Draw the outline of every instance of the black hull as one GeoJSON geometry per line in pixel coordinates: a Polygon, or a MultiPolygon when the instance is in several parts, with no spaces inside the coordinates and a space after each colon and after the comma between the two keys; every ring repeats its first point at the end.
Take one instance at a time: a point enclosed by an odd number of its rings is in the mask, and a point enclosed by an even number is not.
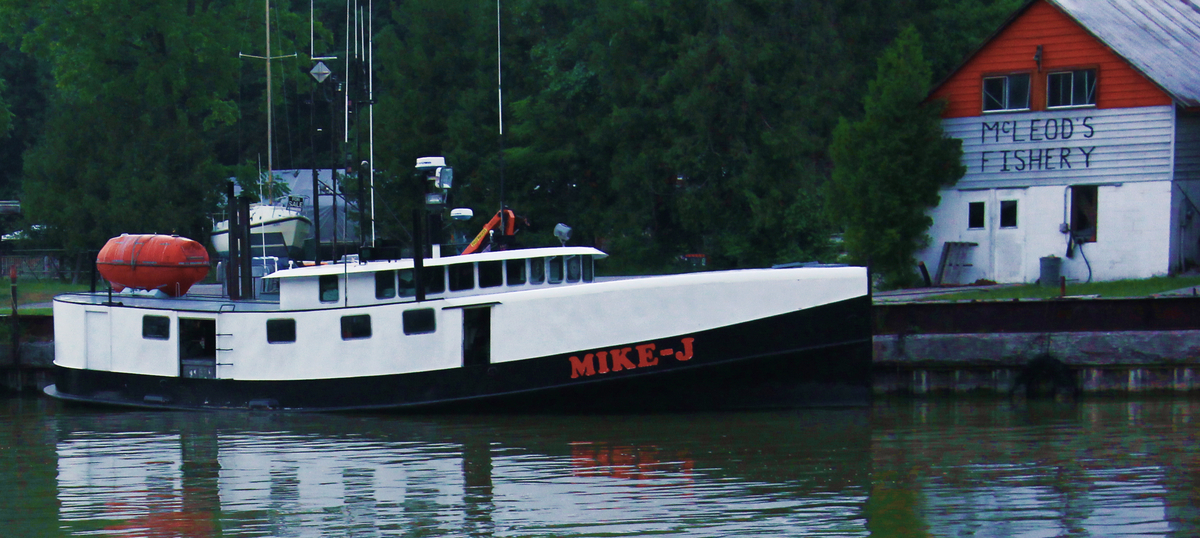
{"type": "Polygon", "coordinates": [[[58,368],[58,382],[46,392],[61,399],[92,404],[179,409],[235,409],[258,408],[301,411],[402,410],[581,412],[639,412],[815,406],[863,406],[870,402],[871,335],[869,299],[864,297],[712,330],[594,350],[504,363],[398,375],[286,381],[247,381],[177,378],[58,368]]]}

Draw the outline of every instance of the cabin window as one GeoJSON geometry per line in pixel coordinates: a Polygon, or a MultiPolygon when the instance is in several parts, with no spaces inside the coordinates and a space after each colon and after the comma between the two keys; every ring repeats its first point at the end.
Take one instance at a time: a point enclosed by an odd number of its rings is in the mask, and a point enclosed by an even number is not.
{"type": "Polygon", "coordinates": [[[447,266],[449,277],[449,287],[450,291],[458,291],[474,289],[474,273],[475,269],[473,263],[462,263],[453,265],[447,266]]]}
{"type": "Polygon", "coordinates": [[[563,258],[559,256],[548,257],[548,283],[553,284],[557,284],[563,282],[563,258]]]}
{"type": "Polygon", "coordinates": [[[380,271],[375,273],[375,295],[377,299],[388,299],[396,296],[396,278],[395,271],[380,271]]]}
{"type": "Polygon", "coordinates": [[[266,323],[267,335],[267,339],[268,343],[291,343],[296,341],[296,327],[294,319],[268,319],[266,323]]]}
{"type": "Polygon", "coordinates": [[[568,256],[566,259],[566,269],[567,282],[573,283],[581,281],[582,276],[581,260],[580,256],[568,256]]]}
{"type": "Polygon", "coordinates": [[[407,310],[402,313],[403,329],[405,335],[412,335],[434,333],[436,330],[436,322],[434,310],[430,308],[407,310]]]}
{"type": "Polygon", "coordinates": [[[1047,108],[1096,105],[1096,69],[1086,69],[1057,73],[1048,74],[1047,85],[1047,108]]]}
{"type": "Polygon", "coordinates": [[[426,295],[437,294],[445,291],[445,268],[440,266],[433,267],[423,267],[423,283],[426,295]]]}
{"type": "Polygon", "coordinates": [[[414,279],[414,269],[403,269],[398,271],[399,289],[399,295],[402,297],[411,297],[415,296],[416,285],[414,279]]]}
{"type": "Polygon", "coordinates": [[[165,316],[157,316],[147,315],[143,317],[143,331],[142,329],[143,338],[165,340],[170,338],[170,318],[165,316]]]}
{"type": "Polygon", "coordinates": [[[526,265],[526,260],[507,260],[506,264],[507,280],[508,286],[523,285],[526,281],[525,269],[526,265]]]}
{"type": "Polygon", "coordinates": [[[1016,200],[1007,200],[1001,201],[1000,214],[1000,227],[1005,228],[1014,228],[1018,226],[1018,209],[1016,200]]]}
{"type": "Polygon", "coordinates": [[[1026,73],[1002,76],[988,77],[983,78],[983,111],[1029,110],[1030,82],[1030,75],[1026,73]]]}
{"type": "Polygon", "coordinates": [[[594,260],[592,256],[582,256],[582,274],[584,282],[593,282],[594,278],[594,260]]]}
{"type": "Polygon", "coordinates": [[[371,338],[371,326],[370,315],[363,315],[343,316],[341,319],[341,332],[343,340],[371,338]]]}
{"type": "Polygon", "coordinates": [[[478,273],[479,287],[484,288],[500,286],[503,282],[503,261],[478,262],[478,273]]]}
{"type": "Polygon", "coordinates": [[[529,284],[540,284],[544,282],[545,278],[545,258],[538,257],[529,260],[529,284]]]}
{"type": "Polygon", "coordinates": [[[339,279],[338,275],[321,275],[319,278],[319,294],[321,302],[337,302],[339,299],[339,279]]]}
{"type": "Polygon", "coordinates": [[[968,204],[968,229],[980,229],[985,228],[985,202],[972,202],[968,204]]]}
{"type": "Polygon", "coordinates": [[[1077,243],[1095,242],[1097,237],[1098,186],[1093,185],[1071,186],[1071,213],[1070,232],[1077,243]]]}

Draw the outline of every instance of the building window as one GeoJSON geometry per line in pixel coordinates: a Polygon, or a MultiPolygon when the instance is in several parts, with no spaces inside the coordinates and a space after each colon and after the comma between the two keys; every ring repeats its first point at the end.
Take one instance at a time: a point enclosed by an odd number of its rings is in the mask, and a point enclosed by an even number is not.
{"type": "Polygon", "coordinates": [[[479,287],[484,288],[500,286],[503,281],[503,261],[478,262],[478,273],[479,287]]]}
{"type": "Polygon", "coordinates": [[[526,280],[525,270],[526,260],[520,259],[506,261],[507,277],[507,284],[512,286],[525,284],[526,280]]]}
{"type": "Polygon", "coordinates": [[[343,316],[341,319],[341,332],[343,340],[371,338],[371,326],[370,315],[363,315],[343,316]]]}
{"type": "Polygon", "coordinates": [[[165,316],[155,316],[147,315],[143,317],[143,331],[142,329],[143,338],[166,340],[170,338],[170,318],[165,316]]]}
{"type": "Polygon", "coordinates": [[[433,309],[426,308],[424,309],[415,309],[402,312],[403,332],[407,335],[426,334],[436,332],[436,321],[433,309]]]}
{"type": "Polygon", "coordinates": [[[266,326],[268,343],[291,343],[296,341],[296,328],[294,319],[268,319],[266,326]]]}
{"type": "Polygon", "coordinates": [[[451,265],[447,267],[449,275],[449,287],[450,291],[460,291],[474,289],[474,276],[475,268],[473,263],[463,263],[461,264],[451,265]]]}
{"type": "Polygon", "coordinates": [[[396,296],[396,280],[395,271],[380,271],[375,273],[375,293],[377,299],[388,299],[396,296]]]}
{"type": "Polygon", "coordinates": [[[1000,227],[1005,228],[1014,228],[1018,226],[1018,208],[1016,200],[1006,200],[1000,202],[1000,227]]]}
{"type": "Polygon", "coordinates": [[[337,302],[339,299],[339,290],[338,275],[321,275],[319,278],[319,296],[321,302],[337,302]]]}
{"type": "Polygon", "coordinates": [[[1097,237],[1098,186],[1093,185],[1071,186],[1071,217],[1070,228],[1073,239],[1077,243],[1095,242],[1097,237]]]}
{"type": "Polygon", "coordinates": [[[985,212],[985,202],[972,202],[968,204],[969,211],[968,220],[968,229],[981,229],[986,227],[985,212]]]}
{"type": "Polygon", "coordinates": [[[1047,84],[1047,106],[1051,108],[1096,105],[1096,70],[1091,69],[1048,74],[1047,84]]]}
{"type": "Polygon", "coordinates": [[[983,79],[983,111],[1025,110],[1029,109],[1030,83],[1030,77],[1028,73],[994,77],[987,77],[983,79]]]}

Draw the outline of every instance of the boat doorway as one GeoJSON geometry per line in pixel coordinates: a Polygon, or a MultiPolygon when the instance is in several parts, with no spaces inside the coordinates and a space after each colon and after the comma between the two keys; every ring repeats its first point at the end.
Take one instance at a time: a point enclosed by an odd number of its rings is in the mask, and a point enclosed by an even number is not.
{"type": "Polygon", "coordinates": [[[179,341],[180,375],[185,378],[210,379],[215,378],[216,362],[216,319],[201,319],[179,318],[179,341]]]}
{"type": "Polygon", "coordinates": [[[463,367],[478,366],[485,366],[490,364],[490,316],[492,308],[490,306],[479,308],[467,308],[463,310],[463,367]]]}

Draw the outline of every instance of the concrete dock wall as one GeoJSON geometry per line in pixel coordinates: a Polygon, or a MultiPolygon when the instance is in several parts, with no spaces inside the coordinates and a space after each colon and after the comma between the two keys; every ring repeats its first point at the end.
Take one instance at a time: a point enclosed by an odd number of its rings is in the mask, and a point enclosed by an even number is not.
{"type": "Polygon", "coordinates": [[[1069,376],[1072,385],[1057,388],[1087,393],[1200,392],[1200,297],[1175,297],[1170,298],[1039,300],[976,302],[910,303],[875,305],[874,384],[877,394],[904,393],[915,395],[976,392],[1005,394],[1039,383],[1051,390],[1053,384],[1066,385],[1061,376],[1069,376]],[[1058,379],[1047,379],[1046,365],[1056,368],[1058,379]]]}

